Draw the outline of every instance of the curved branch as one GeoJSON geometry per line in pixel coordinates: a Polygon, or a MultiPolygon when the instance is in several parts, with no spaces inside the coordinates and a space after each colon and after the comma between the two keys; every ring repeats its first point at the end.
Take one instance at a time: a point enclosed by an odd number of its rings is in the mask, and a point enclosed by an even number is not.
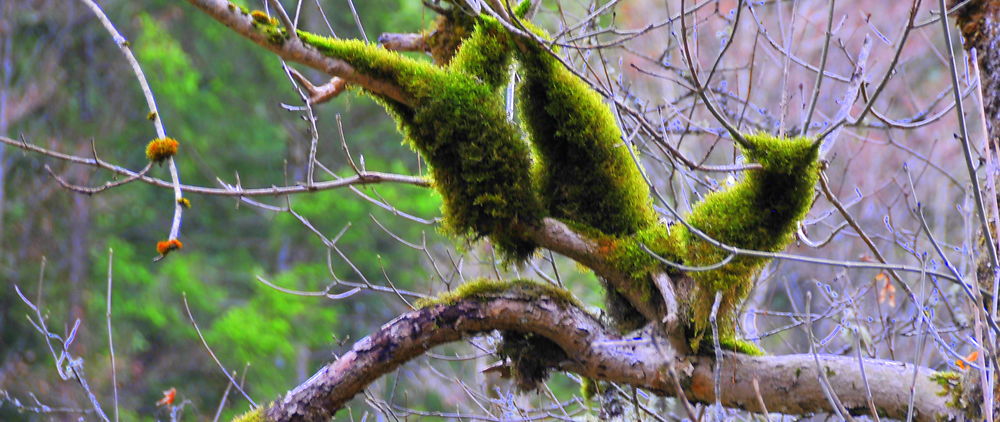
{"type": "Polygon", "coordinates": [[[225,0],[188,0],[188,2],[197,7],[214,19],[246,38],[276,54],[286,60],[303,64],[344,80],[349,83],[357,84],[374,93],[385,96],[403,104],[410,104],[411,99],[399,86],[389,81],[380,79],[359,72],[346,62],[326,56],[314,48],[305,44],[297,37],[291,37],[279,45],[270,41],[268,35],[255,28],[253,18],[238,7],[225,0]]]}
{"type": "MultiPolygon", "coordinates": [[[[487,298],[460,301],[452,305],[438,305],[403,314],[353,346],[352,350],[320,370],[308,380],[264,410],[268,420],[327,420],[373,381],[435,346],[459,340],[470,335],[495,330],[514,330],[542,335],[560,346],[572,359],[561,364],[559,369],[575,372],[586,377],[628,384],[666,395],[676,395],[676,385],[682,386],[684,395],[691,400],[707,403],[714,403],[714,360],[707,356],[682,356],[663,339],[648,331],[623,337],[606,328],[585,311],[554,298],[501,293],[487,298]]],[[[832,411],[818,380],[819,374],[814,354],[759,357],[726,353],[721,368],[721,404],[759,412],[763,403],[769,411],[796,414],[832,411]],[[759,388],[759,396],[752,386],[755,380],[759,388]]],[[[914,371],[918,371],[914,388],[916,420],[948,419],[956,415],[946,405],[948,398],[937,394],[942,388],[929,379],[933,370],[902,363],[867,359],[863,363],[875,407],[887,417],[902,418],[906,416],[914,371]]],[[[852,413],[868,414],[868,397],[863,388],[862,371],[854,357],[819,356],[819,365],[845,408],[852,413]]]]}

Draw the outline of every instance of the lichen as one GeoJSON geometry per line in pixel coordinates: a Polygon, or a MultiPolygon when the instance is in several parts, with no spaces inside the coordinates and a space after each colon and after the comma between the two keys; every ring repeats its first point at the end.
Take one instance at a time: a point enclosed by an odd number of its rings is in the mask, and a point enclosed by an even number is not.
{"type": "MultiPolygon", "coordinates": [[[[747,171],[742,180],[730,188],[709,194],[697,204],[686,218],[689,224],[713,238],[727,245],[753,250],[771,252],[781,251],[791,242],[797,222],[804,218],[812,204],[814,186],[818,177],[818,145],[808,138],[784,139],[761,133],[744,136],[749,144],[741,148],[748,159],[761,165],[764,169],[747,171]]],[[[731,338],[735,333],[734,316],[736,306],[745,299],[753,284],[753,279],[769,260],[761,257],[739,256],[717,269],[689,273],[696,283],[691,306],[692,343],[695,347],[709,328],[708,322],[716,292],[724,293],[717,315],[721,339],[731,338]]],[[[690,266],[708,266],[723,261],[730,253],[712,245],[683,226],[677,226],[677,236],[683,249],[683,264],[690,266]]]]}
{"type": "Polygon", "coordinates": [[[178,152],[179,146],[179,142],[174,139],[169,137],[168,137],[151,140],[148,144],[145,151],[145,154],[148,160],[155,163],[159,163],[173,156],[178,152]]]}
{"type": "Polygon", "coordinates": [[[937,395],[949,398],[948,405],[953,408],[959,409],[963,408],[962,404],[963,392],[961,380],[962,378],[961,374],[951,371],[939,371],[929,375],[929,380],[939,385],[942,389],[937,395]]]}
{"type": "Polygon", "coordinates": [[[170,240],[161,241],[157,242],[156,247],[157,252],[162,256],[165,256],[169,253],[175,250],[183,249],[183,243],[176,239],[168,239],[170,240]]]}
{"type": "MultiPolygon", "coordinates": [[[[405,105],[381,95],[370,93],[395,119],[406,142],[423,156],[430,164],[434,187],[443,195],[444,228],[451,233],[475,238],[489,236],[504,258],[515,262],[525,260],[536,248],[515,226],[538,224],[544,212],[532,182],[530,152],[512,123],[507,119],[502,97],[496,94],[496,86],[502,81],[487,68],[490,64],[504,61],[502,51],[489,48],[484,51],[471,48],[460,49],[451,68],[440,68],[361,41],[327,38],[299,31],[300,39],[326,55],[346,61],[359,72],[375,78],[392,82],[403,90],[411,102],[405,105]]],[[[479,25],[469,41],[471,45],[492,46],[487,39],[494,36],[489,24],[479,25]]]]}
{"type": "Polygon", "coordinates": [[[442,293],[435,297],[419,299],[414,305],[421,308],[437,305],[453,305],[463,300],[480,300],[494,298],[506,294],[534,298],[547,297],[583,309],[582,303],[567,290],[553,285],[526,279],[515,279],[506,281],[484,278],[464,283],[453,290],[442,293]]]}

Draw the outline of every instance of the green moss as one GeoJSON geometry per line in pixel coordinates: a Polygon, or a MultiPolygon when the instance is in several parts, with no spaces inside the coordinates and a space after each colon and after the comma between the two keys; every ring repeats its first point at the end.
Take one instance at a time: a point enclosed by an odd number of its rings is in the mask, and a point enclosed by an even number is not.
{"type": "Polygon", "coordinates": [[[736,337],[720,337],[720,345],[723,349],[730,350],[740,353],[753,356],[763,356],[767,353],[762,349],[755,344],[751,342],[735,338],[736,337]]]}
{"type": "Polygon", "coordinates": [[[634,279],[647,279],[650,273],[655,271],[670,270],[667,266],[655,257],[646,252],[642,247],[643,246],[668,261],[681,263],[683,259],[684,245],[678,237],[678,231],[662,224],[656,224],[643,229],[631,236],[609,237],[602,242],[606,245],[608,259],[615,264],[617,269],[634,279]]]}
{"type": "Polygon", "coordinates": [[[452,305],[463,300],[476,300],[494,298],[506,294],[533,297],[541,297],[545,296],[564,303],[570,304],[576,307],[583,308],[583,304],[567,290],[553,285],[526,279],[516,279],[508,281],[502,281],[491,279],[483,278],[464,283],[453,290],[439,294],[437,297],[420,299],[415,305],[422,308],[438,305],[452,305]]]}
{"type": "Polygon", "coordinates": [[[259,407],[234,418],[231,422],[266,422],[267,419],[264,413],[266,406],[262,407],[259,407]]]}
{"type": "Polygon", "coordinates": [[[508,84],[513,55],[512,46],[507,33],[498,20],[488,16],[482,16],[475,25],[474,33],[464,41],[450,63],[450,69],[469,74],[478,78],[484,83],[498,92],[508,84]]]}
{"type": "MultiPolygon", "coordinates": [[[[818,151],[812,140],[807,138],[783,139],[764,134],[746,135],[748,145],[742,149],[748,160],[762,164],[763,170],[748,171],[740,182],[728,189],[710,194],[695,206],[687,220],[691,225],[717,240],[729,245],[752,250],[775,252],[781,251],[791,242],[797,222],[804,218],[811,206],[814,187],[818,177],[818,151]]],[[[722,291],[723,297],[717,317],[721,337],[731,337],[735,331],[734,314],[737,305],[744,300],[752,286],[753,279],[768,259],[740,255],[719,269],[690,273],[696,284],[693,297],[691,321],[695,343],[709,330],[708,322],[716,291],[722,291]]],[[[713,246],[685,228],[678,226],[677,236],[683,249],[684,264],[691,266],[706,266],[718,263],[727,257],[728,253],[713,246]]]]}
{"type": "MultiPolygon", "coordinates": [[[[326,55],[346,61],[361,73],[397,84],[411,100],[408,106],[378,95],[372,94],[394,117],[405,140],[429,162],[435,187],[442,195],[445,228],[452,233],[476,238],[489,236],[505,259],[519,261],[527,258],[536,248],[513,226],[538,224],[544,212],[531,179],[530,151],[511,122],[507,119],[502,97],[496,94],[496,84],[500,83],[500,76],[489,74],[488,64],[505,61],[487,40],[481,40],[478,45],[490,47],[486,52],[463,47],[452,68],[444,69],[360,41],[327,38],[300,31],[300,38],[326,55]]],[[[488,25],[478,27],[476,37],[488,38],[488,25]]]]}
{"type": "Polygon", "coordinates": [[[929,380],[939,385],[943,389],[936,394],[949,397],[948,405],[953,408],[959,409],[963,409],[963,392],[961,380],[961,374],[951,371],[941,371],[932,373],[929,377],[929,380]]]}
{"type": "MultiPolygon", "coordinates": [[[[535,169],[546,208],[553,217],[576,221],[611,235],[628,235],[655,224],[656,216],[652,208],[648,188],[622,139],[622,134],[611,110],[598,94],[541,46],[523,41],[518,46],[518,58],[522,71],[523,81],[518,90],[519,115],[532,142],[537,162],[535,169]]],[[[523,22],[531,31],[542,32],[529,23],[523,22]]]]}
{"type": "Polygon", "coordinates": [[[582,377],[580,387],[581,394],[585,401],[589,403],[595,395],[600,394],[600,387],[599,382],[587,377],[582,377]]]}

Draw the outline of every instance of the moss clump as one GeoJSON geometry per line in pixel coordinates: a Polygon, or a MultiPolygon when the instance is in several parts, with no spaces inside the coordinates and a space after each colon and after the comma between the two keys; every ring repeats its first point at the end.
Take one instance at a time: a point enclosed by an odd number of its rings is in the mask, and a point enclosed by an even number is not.
{"type": "MultiPolygon", "coordinates": [[[[711,237],[728,245],[751,250],[779,252],[791,242],[797,222],[804,218],[812,204],[814,186],[818,177],[818,144],[807,138],[785,139],[759,133],[745,136],[749,145],[741,147],[748,160],[762,164],[763,170],[748,171],[742,180],[731,188],[710,194],[694,207],[687,220],[691,225],[711,237]]],[[[751,288],[753,278],[767,262],[766,258],[739,256],[718,269],[690,273],[696,284],[693,297],[691,322],[695,347],[710,326],[708,321],[716,291],[724,294],[717,317],[721,339],[732,338],[735,332],[734,312],[737,305],[743,301],[751,288]]],[[[678,227],[677,236],[683,252],[683,263],[690,266],[707,266],[720,262],[728,256],[728,252],[717,248],[683,227],[678,227]]]]}
{"type": "MultiPolygon", "coordinates": [[[[622,139],[622,134],[608,105],[603,102],[601,96],[554,58],[543,46],[523,40],[519,45],[517,57],[521,65],[523,81],[518,90],[519,114],[533,145],[537,162],[535,169],[546,208],[553,217],[567,219],[588,225],[606,234],[627,236],[656,223],[648,188],[622,139]]],[[[531,31],[542,32],[525,22],[531,31]]]]}
{"type": "Polygon", "coordinates": [[[583,309],[582,303],[567,290],[553,285],[526,279],[515,279],[506,281],[482,278],[467,282],[450,291],[442,293],[432,298],[422,298],[416,302],[415,306],[422,308],[438,305],[453,305],[463,300],[473,300],[493,298],[504,294],[519,295],[531,297],[539,297],[546,296],[583,309]]]}
{"type": "Polygon", "coordinates": [[[751,342],[733,337],[720,337],[720,347],[727,350],[731,350],[740,353],[753,356],[763,356],[766,354],[764,350],[755,344],[751,342]]]}
{"type": "Polygon", "coordinates": [[[505,259],[517,261],[525,259],[536,249],[514,226],[538,224],[544,212],[531,180],[530,151],[506,116],[502,97],[496,94],[496,87],[506,73],[489,67],[509,59],[510,52],[494,48],[495,29],[488,23],[479,25],[464,47],[459,50],[450,67],[443,69],[360,41],[332,39],[300,31],[300,38],[326,55],[346,61],[361,73],[393,82],[412,100],[406,105],[376,94],[372,94],[394,117],[405,140],[429,162],[435,188],[442,194],[445,229],[454,234],[478,237],[489,236],[505,259]]]}
{"type": "Polygon", "coordinates": [[[546,338],[536,334],[511,331],[502,332],[503,339],[497,351],[500,356],[509,360],[512,377],[520,391],[532,391],[537,389],[547,378],[552,369],[557,368],[560,364],[568,359],[564,351],[557,344],[546,338]]]}
{"type": "Polygon", "coordinates": [[[501,23],[494,18],[487,16],[481,16],[475,24],[473,35],[464,41],[451,61],[449,66],[452,70],[469,74],[479,79],[483,83],[491,87],[498,93],[509,81],[509,75],[513,57],[513,52],[509,37],[501,23]]]}
{"type": "Polygon", "coordinates": [[[232,419],[232,422],[266,422],[267,420],[264,411],[268,406],[263,406],[249,411],[243,414],[232,419]]]}
{"type": "Polygon", "coordinates": [[[662,224],[656,224],[643,229],[630,236],[613,237],[603,242],[607,250],[607,256],[614,264],[618,270],[635,279],[647,279],[652,272],[666,269],[670,270],[659,260],[645,251],[643,246],[668,261],[682,263],[684,255],[683,243],[679,237],[679,231],[662,224]]]}
{"type": "MultiPolygon", "coordinates": [[[[962,378],[961,374],[951,371],[938,371],[929,376],[930,380],[941,386],[942,390],[937,393],[940,396],[949,397],[948,406],[958,409],[967,409],[972,412],[975,412],[976,406],[965,407],[963,398],[964,392],[962,388],[962,378]]],[[[971,421],[976,418],[970,418],[971,421]]]]}

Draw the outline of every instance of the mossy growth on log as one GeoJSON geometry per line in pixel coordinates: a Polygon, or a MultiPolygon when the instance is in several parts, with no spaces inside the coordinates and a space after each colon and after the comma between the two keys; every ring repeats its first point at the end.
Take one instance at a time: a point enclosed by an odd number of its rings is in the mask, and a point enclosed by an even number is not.
{"type": "Polygon", "coordinates": [[[545,297],[583,309],[583,304],[567,290],[551,284],[538,282],[528,279],[498,280],[486,278],[482,278],[464,283],[453,290],[442,293],[435,297],[421,299],[414,304],[420,308],[438,305],[453,305],[463,300],[482,300],[500,297],[505,295],[513,297],[534,298],[545,297]]]}

